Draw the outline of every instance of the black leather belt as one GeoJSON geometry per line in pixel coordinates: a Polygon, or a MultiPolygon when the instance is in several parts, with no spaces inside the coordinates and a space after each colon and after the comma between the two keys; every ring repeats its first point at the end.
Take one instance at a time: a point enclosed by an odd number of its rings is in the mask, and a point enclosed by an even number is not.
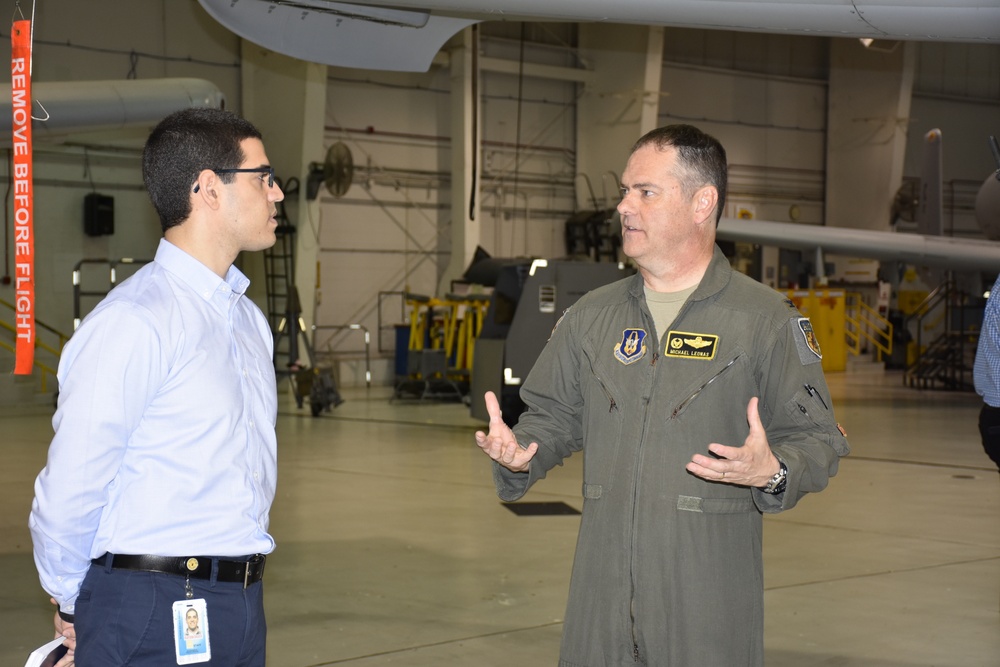
{"type": "Polygon", "coordinates": [[[247,560],[233,561],[201,556],[191,557],[166,557],[147,555],[105,554],[92,560],[93,565],[105,566],[109,557],[111,558],[111,568],[140,571],[148,571],[188,577],[195,579],[208,580],[212,579],[213,561],[217,564],[216,581],[242,583],[245,588],[262,579],[266,557],[258,553],[247,560]]]}

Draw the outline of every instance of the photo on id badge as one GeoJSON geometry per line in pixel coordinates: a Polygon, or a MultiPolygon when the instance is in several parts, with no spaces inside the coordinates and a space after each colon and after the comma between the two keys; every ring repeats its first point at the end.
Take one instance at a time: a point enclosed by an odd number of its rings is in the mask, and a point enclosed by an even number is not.
{"type": "Polygon", "coordinates": [[[187,599],[173,603],[173,616],[176,654],[178,665],[183,665],[207,662],[211,659],[208,618],[205,599],[187,599]]]}

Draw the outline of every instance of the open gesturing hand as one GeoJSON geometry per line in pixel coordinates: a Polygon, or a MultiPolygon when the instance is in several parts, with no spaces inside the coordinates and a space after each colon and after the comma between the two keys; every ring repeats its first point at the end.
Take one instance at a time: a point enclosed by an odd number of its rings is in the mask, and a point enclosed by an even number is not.
{"type": "Polygon", "coordinates": [[[687,471],[706,480],[752,487],[763,487],[780,468],[780,463],[771,451],[765,430],[761,422],[758,410],[758,398],[754,397],[749,402],[747,408],[747,418],[750,429],[742,447],[727,446],[719,443],[708,444],[708,450],[719,458],[700,454],[695,454],[686,466],[687,471]]]}
{"type": "Polygon", "coordinates": [[[514,472],[523,472],[527,470],[531,460],[539,448],[537,443],[532,443],[526,448],[520,446],[510,428],[503,422],[501,411],[498,400],[493,392],[486,392],[485,397],[486,405],[490,418],[489,432],[476,431],[475,437],[477,445],[495,461],[514,472]]]}

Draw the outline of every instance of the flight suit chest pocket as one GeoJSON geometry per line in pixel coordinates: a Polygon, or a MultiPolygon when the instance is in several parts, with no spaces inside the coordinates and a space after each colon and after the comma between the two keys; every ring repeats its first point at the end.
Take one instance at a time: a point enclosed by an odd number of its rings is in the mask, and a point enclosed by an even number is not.
{"type": "MultiPolygon", "coordinates": [[[[596,499],[602,496],[602,485],[607,485],[617,466],[623,463],[618,459],[623,446],[622,437],[627,412],[635,412],[628,407],[638,402],[642,391],[639,387],[622,384],[622,371],[587,353],[588,367],[580,369],[584,406],[583,434],[586,450],[584,465],[585,498],[596,499]]],[[[636,369],[635,385],[640,383],[641,371],[636,369]]]]}
{"type": "MultiPolygon", "coordinates": [[[[588,345],[583,349],[589,366],[582,374],[586,379],[584,387],[585,394],[584,399],[590,413],[599,413],[603,412],[620,417],[627,398],[623,393],[621,386],[630,386],[628,377],[623,377],[623,369],[618,369],[602,360],[600,355],[596,354],[592,346],[588,345]]],[[[638,369],[629,369],[637,371],[633,383],[639,381],[638,369]]]]}
{"type": "MultiPolygon", "coordinates": [[[[736,347],[718,361],[714,362],[690,382],[685,384],[685,388],[677,394],[678,398],[670,407],[669,418],[674,419],[680,417],[695,405],[712,395],[716,395],[720,388],[726,385],[732,386],[733,381],[738,379],[741,373],[745,355],[742,349],[736,347]]],[[[668,366],[672,371],[677,364],[696,364],[702,362],[686,360],[673,360],[668,366]]]]}

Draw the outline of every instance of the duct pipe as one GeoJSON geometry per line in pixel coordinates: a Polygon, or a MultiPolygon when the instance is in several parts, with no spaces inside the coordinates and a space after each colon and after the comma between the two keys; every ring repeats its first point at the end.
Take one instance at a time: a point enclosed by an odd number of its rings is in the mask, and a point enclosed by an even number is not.
{"type": "MultiPolygon", "coordinates": [[[[173,111],[193,107],[225,108],[225,97],[215,84],[203,79],[187,78],[167,78],[142,80],[112,80],[69,82],[35,82],[32,87],[34,121],[32,126],[33,138],[37,142],[54,139],[76,132],[113,130],[145,125],[151,126],[173,111]],[[38,119],[45,117],[46,111],[49,118],[44,121],[38,119]]],[[[0,86],[0,146],[9,146],[11,142],[11,121],[12,115],[10,85],[0,86]]]]}

